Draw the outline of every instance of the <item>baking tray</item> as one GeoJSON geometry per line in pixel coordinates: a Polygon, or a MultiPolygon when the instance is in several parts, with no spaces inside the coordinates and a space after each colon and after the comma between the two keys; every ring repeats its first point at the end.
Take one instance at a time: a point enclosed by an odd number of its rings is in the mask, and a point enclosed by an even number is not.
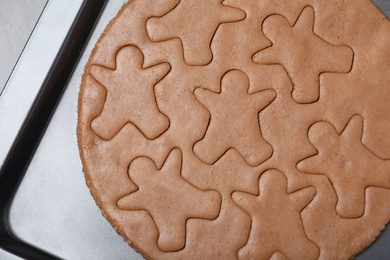
{"type": "MultiPolygon", "coordinates": [[[[112,16],[116,14],[123,2],[98,0],[74,1],[68,5],[77,6],[80,2],[79,11],[45,79],[3,164],[0,175],[0,247],[9,252],[0,254],[1,259],[11,257],[9,253],[28,259],[116,259],[132,256],[133,252],[116,233],[102,217],[85,186],[81,165],[79,161],[75,132],[76,126],[76,110],[77,94],[83,66],[77,67],[78,63],[86,62],[88,54],[84,57],[83,53],[90,53],[93,44],[85,49],[92,31],[97,31],[95,41],[112,16]],[[67,126],[58,128],[66,131],[61,134],[65,143],[51,143],[51,134],[56,132],[55,123],[56,119],[60,118],[61,123],[67,126]],[[65,164],[47,156],[51,153],[56,155],[56,159],[65,160],[65,164]],[[61,114],[61,108],[66,109],[65,114],[71,116],[64,118],[61,114]],[[94,27],[100,16],[103,25],[94,27]],[[66,97],[71,94],[73,100],[69,102],[66,97]],[[55,172],[48,168],[55,166],[55,172]],[[108,11],[105,18],[103,10],[108,11]]],[[[7,86],[4,95],[0,99],[1,105],[13,97],[9,92],[12,86],[7,86]]],[[[45,55],[42,57],[34,57],[35,66],[42,66],[43,59],[51,59],[45,55]]],[[[61,1],[52,0],[49,4],[58,6],[61,1]]],[[[59,6],[57,10],[71,10],[59,6]]],[[[59,23],[66,22],[59,16],[59,23]]],[[[18,106],[25,105],[19,99],[18,106]]],[[[15,125],[16,118],[9,125],[15,125]]],[[[73,16],[72,12],[64,15],[73,16]]],[[[54,28],[60,24],[53,23],[54,28]]],[[[24,76],[32,78],[33,74],[24,76]]],[[[55,41],[49,37],[48,41],[55,41]]],[[[17,81],[16,76],[12,80],[17,81]]],[[[17,115],[22,114],[16,111],[17,115]]]]}
{"type": "MultiPolygon", "coordinates": [[[[0,251],[0,259],[13,259],[17,256],[28,259],[143,259],[122,239],[102,216],[85,183],[78,151],[76,134],[77,116],[77,97],[83,68],[96,41],[108,23],[116,14],[126,0],[86,0],[80,5],[80,9],[51,68],[37,94],[29,112],[23,119],[24,121],[4,162],[0,172],[0,246],[4,251],[0,251]]],[[[356,259],[390,259],[390,230],[386,230],[363,254],[356,257],[356,259]]],[[[390,1],[375,0],[384,13],[390,16],[390,1]]]]}

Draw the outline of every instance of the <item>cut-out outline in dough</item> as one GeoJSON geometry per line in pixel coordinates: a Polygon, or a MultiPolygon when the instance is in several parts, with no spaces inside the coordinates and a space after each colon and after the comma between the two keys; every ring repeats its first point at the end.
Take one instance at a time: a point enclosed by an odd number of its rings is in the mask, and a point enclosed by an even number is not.
{"type": "MultiPolygon", "coordinates": [[[[328,178],[337,197],[336,211],[338,215],[344,218],[358,218],[364,215],[366,205],[365,194],[367,187],[374,187],[390,189],[390,160],[384,160],[378,156],[365,146],[362,142],[364,131],[364,120],[362,116],[355,114],[350,119],[342,131],[338,132],[334,125],[326,121],[319,121],[312,124],[308,130],[308,137],[310,142],[317,152],[316,153],[297,162],[296,166],[297,170],[306,174],[324,175],[328,178]],[[333,161],[328,161],[324,162],[322,157],[323,149],[312,142],[317,142],[319,135],[319,131],[323,135],[322,131],[331,132],[337,136],[335,137],[340,139],[340,144],[334,144],[341,150],[332,150],[334,158],[342,157],[337,165],[334,165],[333,161]],[[352,151],[359,151],[368,155],[373,159],[366,159],[365,164],[353,163],[347,158],[344,159],[344,149],[351,150],[350,146],[351,142],[356,142],[355,145],[359,145],[352,151]],[[359,197],[363,200],[363,204],[358,208],[349,206],[362,201],[356,201],[357,195],[353,196],[357,191],[354,189],[351,190],[351,181],[353,181],[355,188],[362,186],[364,191],[359,190],[359,193],[363,192],[359,197]],[[368,167],[367,162],[373,162],[376,171],[365,171],[360,168],[368,167]],[[381,182],[374,179],[376,173],[379,169],[384,177],[381,182]],[[340,195],[340,191],[347,192],[348,189],[348,194],[354,198],[344,199],[345,194],[340,195]],[[342,145],[343,139],[347,139],[350,143],[342,145]],[[327,162],[332,165],[327,168],[322,166],[327,162]],[[347,185],[337,182],[346,183],[341,180],[347,178],[348,180],[347,185]],[[310,138],[310,132],[314,132],[315,137],[310,138]],[[323,172],[335,170],[344,166],[336,172],[323,172]],[[360,179],[354,178],[357,171],[360,179]],[[352,132],[356,128],[360,128],[359,132],[352,132]],[[387,174],[388,176],[388,183],[385,182],[387,174]],[[381,166],[376,165],[380,162],[382,162],[381,166]],[[311,140],[316,137],[316,141],[311,140]],[[340,176],[340,180],[337,176],[340,176]]],[[[327,140],[327,143],[333,144],[333,140],[327,140]]],[[[326,156],[327,161],[333,157],[327,156],[326,156]]],[[[328,137],[332,134],[327,134],[328,137]]],[[[351,160],[355,161],[354,157],[351,160]]]]}
{"type": "MultiPolygon", "coordinates": [[[[131,123],[136,127],[142,132],[144,136],[150,140],[154,140],[160,136],[169,129],[170,123],[169,117],[162,112],[159,108],[155,93],[155,86],[169,74],[171,70],[171,65],[165,62],[161,63],[154,64],[148,67],[144,67],[144,55],[140,48],[134,45],[126,45],[119,49],[115,55],[115,64],[114,68],[110,68],[105,66],[96,64],[92,64],[88,67],[88,71],[90,71],[90,75],[99,85],[105,89],[105,99],[104,103],[98,116],[92,119],[90,126],[92,131],[98,136],[104,140],[111,140],[127,123],[131,123]],[[96,119],[101,117],[104,111],[104,109],[108,101],[109,88],[98,79],[91,71],[94,68],[107,71],[107,73],[115,73],[118,69],[118,56],[120,52],[126,50],[130,50],[135,52],[141,56],[141,65],[140,69],[143,71],[149,70],[153,73],[153,68],[162,68],[162,66],[169,66],[166,72],[162,75],[160,79],[156,78],[158,80],[151,86],[146,86],[152,89],[154,103],[159,114],[165,117],[167,126],[166,124],[165,130],[161,131],[156,135],[147,135],[138,125],[130,119],[125,122],[119,127],[117,127],[117,132],[102,135],[102,133],[98,133],[94,130],[93,123],[96,119]]],[[[128,89],[135,89],[139,87],[131,85],[128,89]]],[[[146,93],[146,90],[142,91],[146,93]]],[[[146,128],[145,126],[142,128],[146,128]]],[[[131,105],[132,103],[128,104],[131,105]]]]}
{"type": "MultiPolygon", "coordinates": [[[[208,52],[210,53],[210,57],[206,60],[201,62],[195,62],[191,61],[186,58],[186,48],[184,43],[180,36],[164,37],[158,40],[153,40],[153,36],[151,36],[150,28],[148,30],[148,24],[150,24],[152,20],[161,19],[179,7],[183,0],[178,0],[178,3],[170,10],[164,14],[160,16],[152,16],[147,19],[145,24],[147,33],[150,40],[155,43],[168,41],[174,39],[178,39],[181,41],[183,50],[184,62],[189,66],[204,66],[210,64],[213,60],[214,56],[212,52],[211,45],[215,36],[215,35],[219,28],[220,24],[226,24],[238,22],[243,21],[246,17],[245,11],[235,7],[223,4],[224,0],[204,0],[207,1],[219,1],[222,8],[227,7],[233,10],[242,12],[243,16],[235,20],[223,22],[219,21],[215,28],[214,32],[211,35],[210,40],[208,43],[208,52]]],[[[198,51],[197,53],[199,56],[201,52],[198,51]]]]}
{"type": "MultiPolygon", "coordinates": [[[[318,245],[308,237],[301,214],[304,209],[314,200],[317,194],[317,189],[313,186],[307,186],[291,192],[288,192],[288,179],[286,175],[281,171],[275,168],[271,168],[264,171],[260,176],[258,181],[259,189],[259,194],[252,194],[244,192],[236,191],[231,194],[232,199],[239,207],[250,215],[252,222],[247,244],[237,252],[237,257],[239,260],[239,253],[240,251],[249,253],[250,252],[244,249],[248,244],[253,231],[253,224],[254,220],[252,215],[237,202],[241,200],[245,197],[253,199],[258,198],[262,195],[261,183],[264,176],[272,176],[276,174],[280,177],[283,176],[286,185],[282,188],[285,192],[287,196],[298,196],[300,197],[304,195],[311,196],[311,199],[304,203],[304,205],[300,205],[301,208],[298,214],[300,219],[301,228],[305,237],[307,242],[314,246],[312,249],[315,247],[317,252],[315,252],[318,258],[320,254],[320,249],[318,245]]],[[[272,257],[277,251],[285,255],[287,254],[280,248],[273,252],[269,257],[272,257]]],[[[286,215],[284,216],[290,221],[290,216],[286,215]]],[[[280,240],[276,242],[280,247],[280,240]]],[[[254,211],[259,212],[259,210],[254,209],[254,211]]],[[[249,256],[252,260],[253,256],[249,256]]],[[[270,224],[268,222],[265,226],[270,224]]],[[[271,230],[273,226],[269,227],[271,230]]],[[[277,206],[280,208],[280,205],[277,206]]],[[[299,203],[302,204],[302,202],[299,203]]]]}
{"type": "MultiPolygon", "coordinates": [[[[207,164],[212,165],[222,157],[229,149],[233,148],[241,154],[247,163],[251,166],[257,166],[263,163],[272,157],[273,153],[273,147],[264,138],[261,132],[261,128],[259,116],[260,112],[265,109],[274,101],[277,95],[274,89],[267,89],[250,93],[249,94],[250,82],[248,75],[240,70],[234,69],[226,72],[222,77],[220,83],[220,92],[215,92],[209,89],[199,87],[194,89],[194,95],[200,104],[208,110],[210,115],[207,128],[202,138],[193,144],[193,152],[200,160],[207,164]],[[214,154],[211,159],[209,155],[205,157],[204,153],[198,149],[206,150],[201,148],[197,148],[200,144],[205,142],[206,137],[212,138],[216,138],[222,135],[209,134],[211,126],[218,124],[213,121],[214,116],[212,112],[199,98],[195,92],[203,91],[202,97],[206,92],[210,95],[217,96],[221,99],[222,97],[228,95],[225,93],[229,90],[224,89],[223,85],[230,83],[230,82],[223,84],[224,78],[226,81],[227,76],[231,77],[232,74],[237,74],[236,77],[241,76],[245,76],[245,82],[234,83],[237,84],[246,84],[246,96],[250,96],[253,100],[256,95],[263,94],[264,96],[263,104],[261,109],[257,110],[256,115],[256,119],[258,130],[257,138],[261,141],[262,145],[267,145],[260,149],[268,148],[262,157],[258,158],[254,161],[250,158],[246,158],[246,156],[240,152],[240,149],[233,144],[222,145],[218,154],[214,154]],[[269,94],[273,92],[273,97],[269,94]]],[[[215,146],[208,145],[207,152],[211,149],[216,149],[215,146]]],[[[248,125],[255,125],[248,122],[248,125]]],[[[248,110],[246,106],[242,106],[247,110],[248,110]]],[[[226,136],[222,136],[222,138],[227,138],[226,136]]],[[[226,116],[226,118],[230,118],[230,116],[226,116]]],[[[255,155],[251,154],[252,158],[255,155]]],[[[227,107],[229,104],[225,104],[227,107]]]]}
{"type": "Polygon", "coordinates": [[[270,45],[254,53],[251,58],[253,62],[257,64],[270,65],[279,65],[283,67],[287,74],[290,78],[293,84],[293,90],[291,96],[294,101],[299,104],[311,104],[319,101],[321,92],[321,76],[328,73],[335,74],[341,74],[345,75],[351,72],[354,66],[355,54],[353,50],[350,46],[344,45],[335,45],[327,41],[322,37],[315,32],[315,11],[313,7],[307,4],[302,10],[292,25],[286,17],[280,14],[272,14],[267,16],[263,21],[261,25],[261,30],[266,38],[270,41],[270,45]],[[288,68],[286,68],[282,63],[277,61],[284,58],[275,58],[275,62],[264,62],[256,61],[256,56],[261,56],[263,51],[272,49],[277,44],[270,40],[264,32],[264,23],[271,17],[279,17],[285,20],[289,26],[293,29],[303,19],[302,16],[307,9],[312,9],[312,14],[313,24],[311,30],[312,34],[322,42],[330,46],[338,48],[340,47],[349,48],[351,51],[351,64],[348,70],[341,72],[326,70],[320,71],[317,78],[317,98],[309,100],[302,101],[298,101],[294,98],[294,94],[296,91],[296,84],[291,75],[288,68]]]}
{"type": "MultiPolygon", "coordinates": [[[[215,190],[201,190],[182,176],[183,166],[183,156],[182,151],[178,148],[173,148],[166,158],[162,166],[159,169],[151,158],[142,156],[133,159],[128,168],[128,178],[134,183],[137,189],[128,194],[123,196],[117,200],[116,204],[119,209],[133,211],[145,211],[152,219],[158,231],[157,247],[158,246],[160,250],[167,252],[173,252],[181,250],[186,246],[186,229],[187,221],[194,218],[198,219],[211,220],[217,219],[220,214],[222,202],[221,194],[215,190]],[[129,197],[139,196],[139,194],[134,194],[141,191],[141,188],[137,182],[132,179],[131,174],[132,176],[131,168],[133,164],[138,162],[140,160],[146,160],[157,172],[157,174],[165,174],[160,171],[167,171],[166,167],[172,166],[177,160],[180,160],[179,169],[173,170],[178,172],[172,174],[169,170],[169,175],[175,175],[178,173],[179,180],[184,183],[206,196],[206,193],[213,197],[209,203],[209,208],[218,203],[218,210],[215,212],[205,211],[212,217],[208,218],[196,216],[194,217],[188,217],[184,219],[184,226],[181,239],[180,237],[179,240],[184,243],[175,240],[176,244],[173,244],[172,240],[165,237],[161,242],[161,227],[166,228],[166,224],[158,225],[153,213],[148,211],[145,205],[143,206],[125,206],[126,203],[133,202],[133,199],[129,199],[129,197]],[[219,201],[215,201],[215,195],[218,195],[219,201]]],[[[154,190],[147,189],[146,194],[153,193],[154,190]]],[[[175,201],[174,205],[183,205],[175,201]]],[[[204,199],[202,205],[206,205],[206,201],[204,199]]],[[[147,203],[148,200],[143,200],[143,204],[147,203]]],[[[169,237],[171,232],[165,234],[169,237]]],[[[189,207],[194,205],[186,205],[189,207]]],[[[182,197],[175,197],[178,199],[182,197]]],[[[176,221],[174,225],[178,224],[176,221]]],[[[157,200],[153,202],[157,203],[157,200]]],[[[142,177],[147,179],[146,177],[142,177]]]]}

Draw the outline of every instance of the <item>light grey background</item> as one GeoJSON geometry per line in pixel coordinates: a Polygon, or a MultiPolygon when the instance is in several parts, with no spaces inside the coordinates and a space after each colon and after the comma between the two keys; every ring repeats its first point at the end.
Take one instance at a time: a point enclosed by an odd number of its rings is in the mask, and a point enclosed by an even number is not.
{"type": "Polygon", "coordinates": [[[47,1],[48,0],[0,0],[0,76],[0,94],[8,78],[19,57],[47,1]]]}

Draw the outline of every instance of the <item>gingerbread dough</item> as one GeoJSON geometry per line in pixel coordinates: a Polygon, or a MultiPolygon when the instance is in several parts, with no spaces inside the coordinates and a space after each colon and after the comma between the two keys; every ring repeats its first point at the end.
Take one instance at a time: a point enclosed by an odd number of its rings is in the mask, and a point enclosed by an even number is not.
{"type": "Polygon", "coordinates": [[[87,183],[103,214],[128,243],[148,259],[348,259],[362,251],[372,243],[390,220],[390,53],[390,22],[370,0],[260,0],[256,1],[236,0],[169,0],[165,1],[133,0],[126,4],[105,30],[92,53],[83,76],[79,97],[78,141],[87,183]]]}

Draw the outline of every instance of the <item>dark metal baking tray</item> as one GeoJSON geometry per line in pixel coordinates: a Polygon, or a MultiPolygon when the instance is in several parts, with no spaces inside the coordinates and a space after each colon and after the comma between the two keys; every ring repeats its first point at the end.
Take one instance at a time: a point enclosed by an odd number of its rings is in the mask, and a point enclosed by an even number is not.
{"type": "MultiPolygon", "coordinates": [[[[0,172],[0,259],[9,258],[13,255],[28,259],[143,259],[140,255],[130,248],[103,217],[89,192],[84,180],[81,163],[79,158],[75,131],[77,120],[77,96],[83,68],[93,47],[104,28],[119,10],[125,1],[121,0],[84,0],[63,44],[33,102],[9,151],[0,172]]],[[[388,259],[390,255],[390,230],[387,230],[362,254],[355,259],[388,259]]],[[[385,0],[374,0],[383,11],[390,17],[390,2],[385,0]]]]}

